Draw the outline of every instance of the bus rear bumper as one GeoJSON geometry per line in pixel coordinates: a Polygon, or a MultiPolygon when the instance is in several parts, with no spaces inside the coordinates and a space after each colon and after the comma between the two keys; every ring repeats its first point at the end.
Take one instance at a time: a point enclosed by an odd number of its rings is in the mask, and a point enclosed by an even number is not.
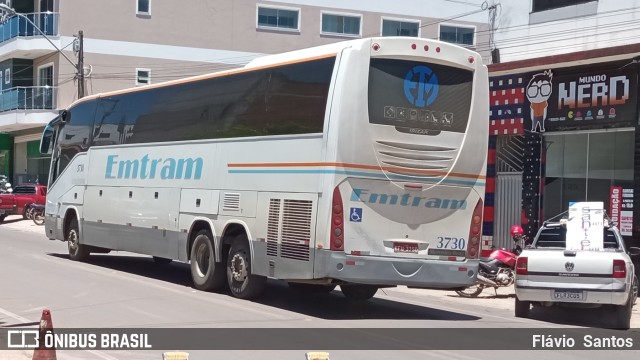
{"type": "Polygon", "coordinates": [[[479,260],[451,261],[382,257],[378,256],[355,256],[333,251],[318,251],[316,255],[316,278],[324,277],[352,283],[386,286],[395,286],[402,285],[410,287],[450,289],[470,286],[476,282],[479,260]]]}

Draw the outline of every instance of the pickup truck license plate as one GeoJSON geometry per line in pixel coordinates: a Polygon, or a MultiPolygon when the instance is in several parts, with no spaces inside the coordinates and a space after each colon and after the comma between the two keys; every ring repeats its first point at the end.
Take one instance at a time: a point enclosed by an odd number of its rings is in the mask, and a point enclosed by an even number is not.
{"type": "Polygon", "coordinates": [[[552,295],[554,300],[571,301],[583,301],[584,299],[583,295],[583,291],[579,290],[554,290],[552,295]]]}
{"type": "Polygon", "coordinates": [[[419,247],[417,243],[410,243],[394,242],[393,244],[394,252],[397,253],[412,253],[417,254],[419,249],[419,247]]]}

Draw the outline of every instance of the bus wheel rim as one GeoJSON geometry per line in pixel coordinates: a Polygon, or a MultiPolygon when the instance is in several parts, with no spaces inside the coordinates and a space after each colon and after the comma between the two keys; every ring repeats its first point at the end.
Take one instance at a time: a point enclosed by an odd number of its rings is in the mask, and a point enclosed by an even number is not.
{"type": "Polygon", "coordinates": [[[231,267],[233,279],[238,282],[244,282],[248,274],[247,270],[246,261],[244,257],[240,254],[235,254],[231,261],[231,267]]]}

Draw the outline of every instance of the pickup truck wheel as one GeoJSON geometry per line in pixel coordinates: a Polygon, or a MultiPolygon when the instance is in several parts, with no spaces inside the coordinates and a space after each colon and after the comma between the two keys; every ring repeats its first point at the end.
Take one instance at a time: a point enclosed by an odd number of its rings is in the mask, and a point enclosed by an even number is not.
{"type": "Polygon", "coordinates": [[[515,316],[521,318],[528,318],[530,314],[531,303],[528,301],[520,301],[516,295],[515,300],[515,316]]]}
{"type": "Polygon", "coordinates": [[[30,205],[32,204],[26,204],[22,212],[22,216],[24,220],[26,220],[30,219],[29,213],[29,209],[31,209],[30,205]]]}
{"type": "Polygon", "coordinates": [[[65,238],[68,244],[69,259],[76,261],[86,261],[91,253],[86,246],[79,243],[79,239],[80,235],[77,221],[74,217],[70,222],[65,238]]]}
{"type": "Polygon", "coordinates": [[[633,296],[634,295],[630,294],[629,299],[625,305],[614,306],[614,329],[628,330],[630,327],[630,323],[632,312],[633,300],[633,296]]]}

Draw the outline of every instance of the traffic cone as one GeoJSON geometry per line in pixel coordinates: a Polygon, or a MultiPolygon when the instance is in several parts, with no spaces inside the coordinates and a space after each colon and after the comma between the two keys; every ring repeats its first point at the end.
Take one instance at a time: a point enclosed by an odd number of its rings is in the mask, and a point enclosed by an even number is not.
{"type": "Polygon", "coordinates": [[[51,314],[49,309],[43,309],[39,327],[39,345],[34,351],[33,355],[32,360],[57,360],[56,355],[55,347],[51,348],[45,348],[45,334],[49,333],[53,334],[53,326],[52,321],[51,314]]]}

